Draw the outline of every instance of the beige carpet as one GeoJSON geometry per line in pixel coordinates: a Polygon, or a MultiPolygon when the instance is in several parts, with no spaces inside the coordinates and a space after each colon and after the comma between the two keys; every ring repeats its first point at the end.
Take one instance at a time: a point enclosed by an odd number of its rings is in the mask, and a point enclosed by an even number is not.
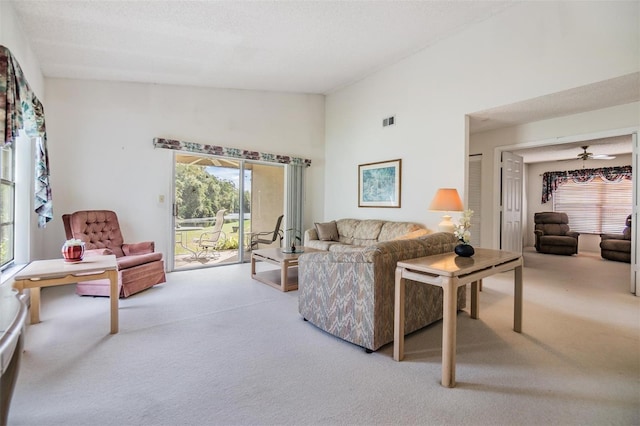
{"type": "Polygon", "coordinates": [[[170,273],[167,283],[120,302],[120,334],[109,335],[108,299],[76,296],[72,285],[42,290],[42,323],[28,327],[22,367],[9,416],[9,425],[277,425],[355,424],[584,425],[639,425],[640,417],[640,299],[628,293],[629,264],[601,260],[597,254],[581,254],[575,258],[525,252],[523,334],[512,332],[512,272],[485,280],[480,303],[480,320],[471,320],[466,312],[458,314],[457,388],[447,389],[439,385],[441,362],[441,326],[440,322],[406,338],[406,361],[393,362],[391,344],[369,355],[360,348],[330,336],[302,320],[297,311],[297,292],[283,293],[249,278],[249,264],[170,273]]]}

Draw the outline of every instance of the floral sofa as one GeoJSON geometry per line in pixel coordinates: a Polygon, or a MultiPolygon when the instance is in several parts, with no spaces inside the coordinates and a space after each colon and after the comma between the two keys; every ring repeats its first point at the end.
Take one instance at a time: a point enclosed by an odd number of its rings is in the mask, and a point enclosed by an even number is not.
{"type": "MultiPolygon", "coordinates": [[[[392,239],[374,242],[381,237],[364,239],[371,240],[367,245],[343,244],[330,244],[326,252],[305,253],[299,257],[298,280],[299,312],[303,318],[319,328],[333,335],[364,348],[368,351],[374,351],[393,340],[395,269],[398,261],[453,251],[458,242],[453,234],[440,232],[411,238],[392,239]]],[[[405,294],[405,333],[409,334],[442,318],[442,290],[436,287],[407,280],[405,294]]],[[[458,310],[466,306],[465,288],[461,287],[458,292],[458,310]]],[[[313,247],[314,239],[305,239],[305,245],[313,247]]],[[[349,239],[348,233],[344,233],[338,238],[349,239]]],[[[313,232],[308,232],[308,238],[313,237],[313,232]]],[[[360,243],[355,236],[352,241],[360,243]]]]}

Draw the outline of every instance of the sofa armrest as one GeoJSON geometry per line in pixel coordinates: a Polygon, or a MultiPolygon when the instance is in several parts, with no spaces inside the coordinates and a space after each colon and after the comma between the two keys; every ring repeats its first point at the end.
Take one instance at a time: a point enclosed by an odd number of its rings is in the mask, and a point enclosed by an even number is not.
{"type": "Polygon", "coordinates": [[[319,240],[317,232],[315,228],[312,228],[305,230],[304,237],[304,245],[306,246],[308,241],[315,240],[319,240]]]}
{"type": "Polygon", "coordinates": [[[155,245],[153,241],[144,242],[129,244],[122,244],[122,250],[126,256],[133,255],[152,253],[154,252],[155,245]]]}
{"type": "Polygon", "coordinates": [[[544,232],[541,230],[534,230],[534,234],[539,237],[544,235],[544,232]]]}
{"type": "Polygon", "coordinates": [[[576,238],[578,238],[580,234],[578,232],[572,231],[570,231],[565,234],[565,235],[571,237],[578,239],[576,238]]]}

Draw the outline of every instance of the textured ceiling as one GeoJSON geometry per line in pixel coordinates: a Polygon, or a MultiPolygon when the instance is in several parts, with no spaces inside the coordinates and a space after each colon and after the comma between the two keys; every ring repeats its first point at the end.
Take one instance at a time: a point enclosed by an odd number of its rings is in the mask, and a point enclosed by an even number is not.
{"type": "MultiPolygon", "coordinates": [[[[327,94],[337,90],[499,13],[519,3],[511,1],[301,1],[185,1],[181,0],[127,1],[88,0],[56,1],[10,0],[46,77],[123,81],[286,92],[327,94]]],[[[634,74],[534,99],[470,114],[470,129],[473,133],[623,104],[640,100],[640,74],[634,74]]],[[[591,151],[599,151],[594,142],[591,151]]]]}
{"type": "MultiPolygon", "coordinates": [[[[631,135],[623,135],[614,137],[588,140],[557,145],[523,149],[514,151],[514,153],[523,157],[523,162],[528,164],[533,163],[568,160],[576,160],[578,155],[584,152],[582,146],[587,146],[587,152],[597,155],[601,155],[618,156],[624,154],[630,154],[632,151],[632,142],[631,135]]],[[[591,167],[608,167],[607,160],[595,159],[589,159],[582,163],[591,167]]]]}
{"type": "Polygon", "coordinates": [[[228,88],[325,94],[354,82],[464,29],[499,13],[515,3],[508,1],[171,1],[53,1],[11,0],[46,77],[53,77],[161,83],[228,88]]]}
{"type": "Polygon", "coordinates": [[[498,107],[483,111],[470,114],[470,125],[471,133],[484,131],[574,114],[630,103],[640,101],[640,73],[633,73],[624,76],[536,98],[513,104],[498,107]]]}

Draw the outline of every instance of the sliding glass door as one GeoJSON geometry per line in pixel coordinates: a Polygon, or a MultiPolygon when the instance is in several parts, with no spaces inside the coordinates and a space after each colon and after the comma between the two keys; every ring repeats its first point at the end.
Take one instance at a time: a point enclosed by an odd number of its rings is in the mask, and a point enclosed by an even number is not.
{"type": "MultiPolygon", "coordinates": [[[[175,167],[173,227],[172,233],[174,237],[173,270],[189,269],[249,261],[250,250],[259,246],[252,241],[252,235],[274,229],[277,217],[282,214],[284,207],[284,167],[279,165],[269,165],[242,160],[193,154],[175,154],[175,167]]],[[[278,240],[271,245],[279,244],[278,240]]]]}

